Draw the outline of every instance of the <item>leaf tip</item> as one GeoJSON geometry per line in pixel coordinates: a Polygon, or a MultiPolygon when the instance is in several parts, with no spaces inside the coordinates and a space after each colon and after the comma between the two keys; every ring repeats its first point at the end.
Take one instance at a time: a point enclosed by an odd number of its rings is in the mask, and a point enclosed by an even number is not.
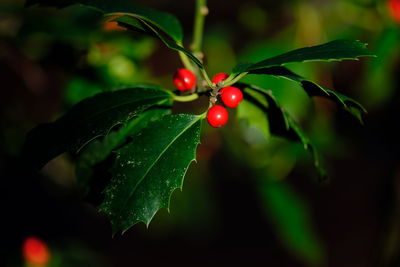
{"type": "MultiPolygon", "coordinates": [[[[118,229],[113,226],[112,225],[112,230],[111,235],[113,239],[119,231],[119,229],[118,229]]],[[[121,236],[122,235],[124,234],[126,230],[125,230],[121,232],[121,236]]]]}
{"type": "Polygon", "coordinates": [[[362,115],[360,114],[357,118],[360,124],[360,125],[364,126],[364,121],[362,115]]]}
{"type": "Polygon", "coordinates": [[[149,219],[149,220],[145,222],[143,221],[145,223],[146,227],[147,231],[148,230],[150,225],[151,219],[149,219]]]}

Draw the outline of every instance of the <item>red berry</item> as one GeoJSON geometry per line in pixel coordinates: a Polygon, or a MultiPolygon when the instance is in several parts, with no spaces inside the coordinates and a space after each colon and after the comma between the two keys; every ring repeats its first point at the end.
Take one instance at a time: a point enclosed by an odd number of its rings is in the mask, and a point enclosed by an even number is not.
{"type": "Polygon", "coordinates": [[[111,15],[113,16],[108,16],[104,22],[103,27],[103,31],[108,32],[121,31],[125,31],[126,29],[118,24],[118,22],[112,20],[117,18],[121,16],[122,15],[111,15]]]}
{"type": "Polygon", "coordinates": [[[196,82],[196,76],[190,70],[182,68],[183,69],[179,69],[175,74],[173,78],[173,81],[177,89],[181,91],[186,91],[190,90],[195,86],[196,82]]]}
{"type": "Polygon", "coordinates": [[[220,90],[222,100],[224,104],[228,107],[234,108],[238,106],[242,100],[243,99],[243,95],[240,89],[236,88],[237,87],[227,86],[229,87],[225,87],[220,90]]]}
{"type": "Polygon", "coordinates": [[[24,242],[22,248],[23,255],[26,262],[31,265],[38,266],[46,266],[49,261],[50,257],[49,249],[48,248],[46,244],[41,240],[37,238],[33,237],[28,237],[24,242]]]}
{"type": "Polygon", "coordinates": [[[103,24],[103,31],[105,32],[109,32],[122,31],[126,30],[126,29],[120,26],[119,25],[116,21],[108,21],[103,24]]]}
{"type": "Polygon", "coordinates": [[[394,21],[397,21],[395,22],[400,23],[400,0],[389,0],[387,1],[389,12],[394,21]]]}
{"type": "Polygon", "coordinates": [[[217,84],[222,81],[228,78],[228,75],[225,73],[219,73],[217,74],[216,74],[212,80],[212,83],[217,84]]]}
{"type": "Polygon", "coordinates": [[[227,123],[228,119],[228,113],[226,109],[222,106],[218,105],[215,105],[208,110],[207,119],[208,123],[213,127],[218,128],[223,126],[227,123]]]}

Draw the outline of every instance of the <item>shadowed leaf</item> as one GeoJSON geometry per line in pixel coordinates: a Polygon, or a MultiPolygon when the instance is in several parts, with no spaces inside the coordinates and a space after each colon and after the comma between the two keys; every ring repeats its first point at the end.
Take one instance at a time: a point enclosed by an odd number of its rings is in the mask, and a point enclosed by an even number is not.
{"type": "Polygon", "coordinates": [[[268,67],[279,66],[294,62],[317,61],[336,61],[348,59],[357,59],[358,57],[369,56],[374,56],[366,47],[366,44],[353,40],[336,40],[324,44],[315,46],[302,48],[298,49],[273,57],[264,60],[253,64],[245,63],[247,64],[240,64],[234,68],[233,74],[239,74],[242,72],[248,72],[254,70],[266,68],[268,67]]]}
{"type": "Polygon", "coordinates": [[[350,113],[358,119],[362,124],[362,114],[367,112],[362,105],[353,99],[337,92],[324,87],[306,79],[296,74],[290,70],[284,67],[269,67],[250,71],[249,74],[261,74],[270,75],[287,79],[298,83],[306,92],[311,98],[315,96],[327,98],[331,100],[350,113]]]}
{"type": "Polygon", "coordinates": [[[92,177],[93,171],[93,167],[103,161],[114,151],[128,140],[128,138],[146,127],[149,123],[158,119],[165,115],[170,114],[171,110],[169,107],[162,108],[157,106],[142,113],[128,122],[116,131],[109,132],[102,140],[95,140],[86,146],[80,153],[75,167],[77,180],[81,187],[87,194],[88,190],[88,183],[92,177]]]}
{"type": "Polygon", "coordinates": [[[203,68],[203,64],[190,52],[177,43],[177,42],[166,37],[154,27],[149,24],[145,21],[141,19],[136,18],[129,16],[122,16],[111,20],[118,22],[122,26],[128,29],[133,30],[150,35],[157,39],[161,40],[167,47],[178,52],[182,52],[188,56],[198,67],[203,68]]]}
{"type": "Polygon", "coordinates": [[[183,32],[180,23],[176,17],[170,14],[156,10],[142,7],[130,1],[112,0],[113,1],[103,0],[26,0],[26,6],[38,4],[42,6],[46,6],[63,7],[75,4],[80,4],[88,7],[93,8],[106,15],[126,15],[141,19],[156,26],[166,33],[174,40],[177,42],[181,42],[183,38],[183,32]]]}
{"type": "Polygon", "coordinates": [[[184,114],[167,115],[151,123],[144,129],[132,136],[132,142],[117,150],[115,163],[112,169],[112,180],[104,192],[105,196],[104,201],[99,208],[108,215],[112,225],[113,234],[119,231],[125,231],[133,225],[141,221],[148,225],[153,217],[160,208],[168,208],[171,194],[177,188],[182,188],[184,176],[190,163],[195,160],[196,148],[200,141],[200,130],[202,117],[184,114]]]}
{"type": "Polygon", "coordinates": [[[109,92],[101,93],[86,99],[73,106],[66,114],[54,122],[40,125],[29,132],[24,145],[22,154],[28,165],[35,170],[41,169],[48,161],[62,153],[69,151],[77,151],[89,142],[95,138],[106,134],[114,125],[126,122],[152,106],[166,104],[171,101],[171,93],[153,86],[142,85],[138,85],[133,88],[109,92]]]}
{"type": "Polygon", "coordinates": [[[272,135],[279,136],[295,141],[301,142],[306,150],[310,151],[313,157],[315,166],[321,179],[326,179],[326,171],[323,165],[322,159],[315,147],[301,128],[295,121],[277,102],[271,91],[266,90],[257,86],[241,83],[237,83],[234,85],[244,90],[244,97],[246,100],[251,102],[260,109],[264,111],[267,116],[269,125],[269,130],[272,135]],[[245,91],[251,89],[263,94],[267,102],[268,103],[265,105],[245,91]]]}

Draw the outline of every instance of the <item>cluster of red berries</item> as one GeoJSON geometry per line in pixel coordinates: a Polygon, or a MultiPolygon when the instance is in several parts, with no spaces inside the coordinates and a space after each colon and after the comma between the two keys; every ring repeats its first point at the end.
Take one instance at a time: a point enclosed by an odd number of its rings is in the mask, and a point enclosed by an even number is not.
{"type": "MultiPolygon", "coordinates": [[[[194,88],[196,84],[196,77],[190,70],[184,69],[180,69],[174,74],[173,81],[177,89],[181,91],[188,91],[194,88]]],[[[227,107],[234,108],[238,106],[243,99],[243,95],[240,89],[232,86],[228,86],[220,89],[219,94],[223,103],[227,107]]],[[[207,120],[209,124],[213,127],[218,128],[223,126],[227,123],[228,119],[228,113],[225,107],[213,103],[213,105],[208,111],[207,116],[207,120]]],[[[217,85],[228,77],[228,75],[224,73],[219,73],[212,78],[212,83],[217,85]]]]}

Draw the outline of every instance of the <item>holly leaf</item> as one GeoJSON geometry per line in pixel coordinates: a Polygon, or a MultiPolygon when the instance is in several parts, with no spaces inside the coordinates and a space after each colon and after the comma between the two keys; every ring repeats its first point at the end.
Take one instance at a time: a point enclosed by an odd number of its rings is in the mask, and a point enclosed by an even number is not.
{"type": "Polygon", "coordinates": [[[281,66],[286,64],[295,62],[318,61],[338,61],[348,59],[354,59],[355,61],[358,57],[369,56],[374,56],[366,47],[366,44],[353,40],[336,40],[320,45],[298,49],[252,64],[240,64],[234,68],[234,74],[238,74],[264,68],[276,66],[281,66]]]}
{"type": "Polygon", "coordinates": [[[293,141],[301,142],[306,150],[310,151],[314,160],[314,165],[318,172],[320,179],[326,179],[326,171],[323,165],[322,159],[318,151],[304,132],[298,124],[285,109],[280,106],[271,91],[258,87],[258,86],[241,83],[237,83],[234,85],[244,90],[244,98],[252,103],[267,115],[269,126],[269,130],[272,135],[283,137],[293,141]],[[246,91],[248,90],[254,90],[260,93],[265,97],[266,105],[246,91]]]}
{"type": "Polygon", "coordinates": [[[198,67],[203,68],[203,65],[200,60],[187,50],[178,43],[177,42],[166,37],[159,31],[144,20],[136,18],[129,16],[123,16],[112,19],[112,21],[118,22],[119,25],[128,29],[136,31],[147,34],[155,38],[160,40],[169,48],[176,51],[181,52],[187,55],[198,67]]]}
{"type": "Polygon", "coordinates": [[[105,92],[86,99],[73,106],[66,114],[54,122],[40,125],[29,132],[26,138],[22,153],[24,159],[29,166],[35,171],[39,170],[50,160],[58,155],[67,151],[77,151],[92,140],[107,133],[115,124],[125,123],[152,106],[159,105],[169,105],[173,95],[169,92],[153,86],[147,85],[136,85],[134,88],[105,92]]]}
{"type": "Polygon", "coordinates": [[[232,75],[236,75],[247,71],[247,69],[251,67],[254,64],[252,63],[240,63],[238,64],[233,68],[231,76],[232,75]]]}
{"type": "Polygon", "coordinates": [[[106,213],[111,221],[113,234],[121,231],[123,232],[138,222],[144,222],[147,226],[160,208],[169,208],[170,195],[177,188],[182,188],[184,176],[190,163],[195,160],[196,148],[200,141],[201,116],[182,114],[167,115],[151,123],[144,129],[132,136],[133,141],[116,151],[116,160],[111,170],[112,178],[104,193],[105,197],[104,201],[100,206],[100,210],[106,213]]]}
{"type": "Polygon", "coordinates": [[[26,0],[26,6],[31,6],[37,4],[41,6],[46,6],[63,7],[76,4],[80,4],[97,10],[106,16],[115,15],[125,15],[140,19],[158,27],[175,41],[181,43],[183,39],[183,32],[182,27],[178,19],[171,14],[148,8],[142,7],[130,1],[112,0],[114,1],[102,0],[26,0]]]}
{"type": "Polygon", "coordinates": [[[279,67],[272,67],[254,70],[251,71],[247,74],[261,74],[270,75],[278,77],[287,79],[291,81],[297,82],[306,92],[310,97],[315,97],[315,96],[327,98],[331,100],[337,104],[342,108],[347,111],[358,119],[362,124],[362,114],[368,113],[367,112],[364,107],[358,102],[351,98],[330,89],[324,87],[306,79],[295,73],[285,67],[277,66],[279,67]]]}
{"type": "Polygon", "coordinates": [[[123,144],[128,141],[128,138],[146,127],[149,123],[158,119],[165,115],[170,114],[171,110],[172,109],[159,107],[156,106],[140,114],[128,122],[116,131],[112,131],[106,135],[103,139],[97,139],[88,144],[80,153],[75,166],[75,170],[78,183],[83,190],[87,193],[89,190],[87,186],[93,175],[93,167],[103,161],[114,151],[123,144]]]}

